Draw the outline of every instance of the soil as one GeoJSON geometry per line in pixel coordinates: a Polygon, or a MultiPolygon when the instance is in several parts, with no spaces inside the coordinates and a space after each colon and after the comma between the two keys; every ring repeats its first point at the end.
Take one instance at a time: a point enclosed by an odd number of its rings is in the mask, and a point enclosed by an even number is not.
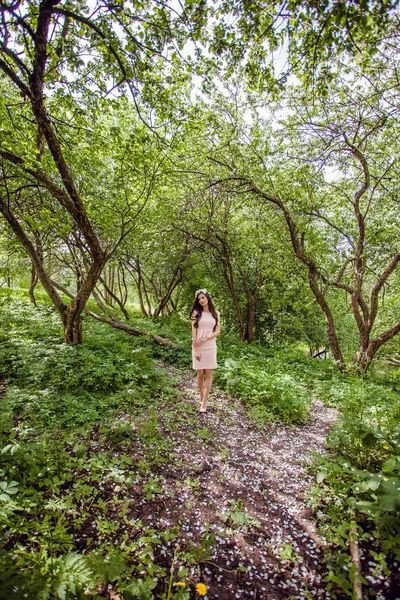
{"type": "Polygon", "coordinates": [[[179,523],[180,536],[173,543],[183,549],[201,548],[201,540],[207,539],[207,531],[215,533],[215,537],[208,558],[192,568],[191,577],[207,584],[209,600],[232,598],[274,600],[286,598],[327,598],[319,567],[325,543],[318,535],[313,514],[307,506],[306,497],[315,477],[309,470],[313,454],[323,452],[326,435],[337,417],[337,412],[318,401],[313,402],[309,420],[305,425],[292,427],[274,423],[260,429],[250,422],[246,409],[240,401],[219,390],[212,391],[206,413],[200,413],[196,378],[191,372],[183,373],[172,367],[166,367],[169,374],[177,380],[182,402],[187,405],[187,420],[179,420],[179,428],[174,433],[166,419],[174,420],[173,411],[162,413],[164,432],[173,442],[176,461],[160,466],[158,473],[166,480],[164,495],[169,496],[168,503],[159,503],[145,515],[141,514],[144,524],[153,524],[158,528],[163,522],[166,528],[179,523]]]}

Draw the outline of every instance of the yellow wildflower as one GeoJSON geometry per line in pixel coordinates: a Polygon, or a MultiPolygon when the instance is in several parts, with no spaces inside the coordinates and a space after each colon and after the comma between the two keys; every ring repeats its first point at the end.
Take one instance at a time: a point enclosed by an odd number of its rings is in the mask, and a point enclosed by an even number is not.
{"type": "Polygon", "coordinates": [[[175,585],[179,587],[186,587],[186,583],[182,581],[178,581],[180,582],[176,582],[175,585]]]}
{"type": "Polygon", "coordinates": [[[205,584],[203,583],[197,583],[196,586],[196,590],[199,596],[205,596],[207,593],[207,588],[205,584]]]}

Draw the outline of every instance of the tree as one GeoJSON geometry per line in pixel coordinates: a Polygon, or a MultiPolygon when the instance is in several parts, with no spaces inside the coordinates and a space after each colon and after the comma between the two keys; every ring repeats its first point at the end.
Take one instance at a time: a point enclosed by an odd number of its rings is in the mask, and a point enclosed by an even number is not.
{"type": "MultiPolygon", "coordinates": [[[[2,121],[6,126],[0,152],[3,163],[3,183],[0,199],[1,213],[31,259],[36,273],[62,318],[66,343],[81,343],[82,335],[80,315],[115,247],[100,239],[81,185],[82,176],[74,163],[63,138],[67,130],[82,133],[83,114],[97,99],[124,85],[128,87],[139,114],[139,93],[151,100],[154,95],[159,103],[163,90],[162,84],[149,70],[150,65],[159,69],[164,46],[176,39],[183,41],[186,32],[184,20],[167,7],[159,7],[150,2],[124,7],[105,3],[92,12],[87,5],[78,2],[63,7],[59,0],[45,0],[38,2],[1,4],[2,23],[0,46],[0,70],[3,74],[2,88],[12,87],[7,99],[2,99],[1,113],[2,121]],[[40,251],[22,225],[13,207],[14,196],[35,185],[38,195],[45,191],[63,208],[65,221],[74,229],[84,267],[80,271],[78,288],[70,304],[65,304],[46,271],[40,251]],[[17,124],[23,120],[29,135],[16,146],[17,124]],[[22,185],[13,185],[19,177],[22,185]],[[17,101],[16,90],[23,100],[17,101]]],[[[132,218],[130,214],[122,223],[120,238],[126,237],[132,218]]],[[[147,191],[151,190],[151,182],[147,182],[147,191]]]]}
{"type": "Polygon", "coordinates": [[[348,74],[332,86],[330,98],[311,103],[308,94],[294,92],[290,102],[297,112],[286,120],[286,128],[274,138],[281,141],[274,145],[266,142],[268,135],[258,124],[249,135],[247,158],[243,148],[232,151],[238,145],[238,138],[233,139],[227,153],[225,140],[214,155],[220,167],[214,174],[213,186],[221,186],[225,194],[252,195],[260,202],[268,204],[284,219],[294,255],[306,268],[310,288],[325,317],[327,334],[332,353],[343,371],[347,368],[336,326],[332,302],[332,289],[341,290],[349,296],[351,312],[358,331],[358,343],[353,358],[358,370],[364,373],[380,347],[400,331],[400,321],[396,319],[389,327],[379,329],[378,313],[381,293],[400,262],[396,236],[390,228],[383,228],[388,209],[393,216],[393,222],[398,223],[396,207],[398,188],[398,169],[393,150],[397,148],[398,124],[396,105],[387,106],[388,95],[377,93],[377,87],[362,79],[349,81],[348,74]],[[337,172],[334,181],[325,181],[322,172],[328,168],[337,172]],[[265,154],[269,144],[270,155],[265,154]]]}
{"type": "Polygon", "coordinates": [[[337,55],[350,57],[373,52],[390,26],[398,17],[396,10],[399,4],[398,0],[364,0],[358,3],[351,0],[293,0],[286,2],[279,0],[265,0],[256,3],[238,2],[228,0],[216,6],[214,13],[216,17],[212,32],[209,36],[209,49],[212,53],[211,64],[216,61],[220,70],[224,69],[227,82],[240,71],[250,89],[262,90],[277,93],[284,89],[288,76],[294,74],[313,86],[316,94],[322,89],[326,90],[335,68],[337,55]],[[279,64],[275,57],[282,49],[287,57],[285,64],[279,64]]]}

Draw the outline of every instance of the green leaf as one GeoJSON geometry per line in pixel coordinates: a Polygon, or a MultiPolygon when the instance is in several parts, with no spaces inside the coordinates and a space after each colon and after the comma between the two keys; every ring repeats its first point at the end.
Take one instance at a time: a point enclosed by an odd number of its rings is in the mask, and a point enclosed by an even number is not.
{"type": "Polygon", "coordinates": [[[316,479],[317,483],[321,483],[326,478],[328,474],[327,470],[321,470],[317,475],[316,479]]]}
{"type": "Polygon", "coordinates": [[[0,483],[0,490],[1,490],[7,495],[12,495],[17,493],[18,491],[18,482],[14,481],[12,481],[9,483],[5,481],[1,482],[0,483]]]}
{"type": "Polygon", "coordinates": [[[400,479],[394,478],[382,482],[377,492],[378,505],[381,509],[389,511],[400,511],[400,479]]]}
{"type": "Polygon", "coordinates": [[[88,450],[89,449],[87,445],[78,443],[74,445],[73,450],[78,458],[80,458],[86,454],[88,450]]]}
{"type": "Polygon", "coordinates": [[[374,491],[378,489],[382,482],[382,478],[376,475],[362,481],[357,482],[352,486],[352,490],[356,493],[361,493],[365,492],[369,490],[373,490],[374,491]]]}
{"type": "Polygon", "coordinates": [[[386,473],[389,472],[393,472],[397,467],[397,470],[400,466],[399,461],[399,457],[391,457],[383,463],[381,468],[382,472],[386,473]]]}
{"type": "Polygon", "coordinates": [[[152,600],[153,595],[150,589],[145,582],[141,579],[134,578],[130,584],[126,587],[123,593],[126,600],[152,600]]]}

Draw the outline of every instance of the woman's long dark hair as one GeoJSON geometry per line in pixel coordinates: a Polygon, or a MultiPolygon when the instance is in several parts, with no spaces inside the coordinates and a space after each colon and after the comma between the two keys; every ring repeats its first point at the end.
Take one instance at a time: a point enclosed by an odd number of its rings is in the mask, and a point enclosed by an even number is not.
{"type": "Polygon", "coordinates": [[[213,330],[214,332],[218,322],[218,316],[215,308],[208,292],[199,291],[196,296],[193,306],[190,312],[190,317],[193,322],[194,320],[194,327],[198,328],[201,317],[202,316],[203,308],[199,302],[198,298],[200,294],[204,294],[208,300],[208,307],[210,312],[215,320],[215,324],[213,330]]]}

